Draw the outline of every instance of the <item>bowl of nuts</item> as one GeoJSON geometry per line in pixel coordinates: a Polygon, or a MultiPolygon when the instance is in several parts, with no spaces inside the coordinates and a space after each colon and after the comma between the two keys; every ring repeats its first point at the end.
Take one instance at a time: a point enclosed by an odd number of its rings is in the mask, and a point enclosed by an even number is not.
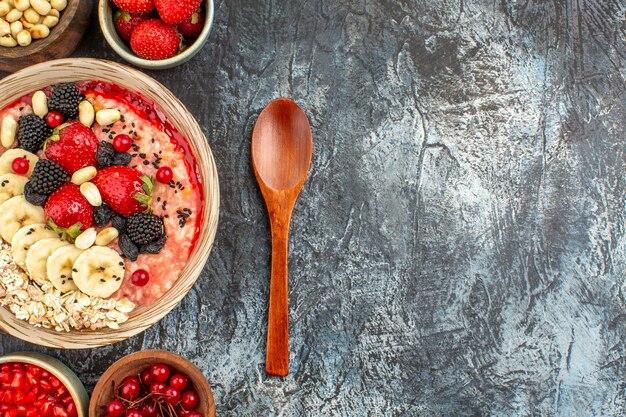
{"type": "Polygon", "coordinates": [[[89,22],[93,1],[89,0],[0,0],[0,70],[12,72],[33,64],[69,56],[77,47],[89,22]]]}

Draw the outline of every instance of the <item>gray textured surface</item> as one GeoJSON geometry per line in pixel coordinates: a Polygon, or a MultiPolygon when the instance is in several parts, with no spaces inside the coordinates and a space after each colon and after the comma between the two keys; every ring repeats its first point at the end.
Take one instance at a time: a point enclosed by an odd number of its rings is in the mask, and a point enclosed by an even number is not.
{"type": "MultiPolygon", "coordinates": [[[[428,1],[228,0],[217,4],[215,28],[202,55],[181,68],[151,74],[175,92],[196,116],[209,138],[221,175],[222,210],[216,246],[197,285],[178,307],[156,327],[126,342],[90,352],[50,352],[70,364],[91,387],[110,362],[137,349],[167,348],[194,360],[211,380],[220,416],[436,416],[440,415],[545,416],[624,416],[626,411],[624,152],[626,134],[625,3],[617,0],[428,1]],[[278,96],[293,96],[310,114],[315,144],[312,174],[297,206],[291,243],[291,375],[284,379],[268,379],[263,372],[270,247],[267,218],[250,166],[249,143],[254,120],[265,103],[278,96]]],[[[103,41],[95,26],[77,54],[118,59],[103,41]]],[[[2,352],[43,349],[3,336],[2,352]]]]}

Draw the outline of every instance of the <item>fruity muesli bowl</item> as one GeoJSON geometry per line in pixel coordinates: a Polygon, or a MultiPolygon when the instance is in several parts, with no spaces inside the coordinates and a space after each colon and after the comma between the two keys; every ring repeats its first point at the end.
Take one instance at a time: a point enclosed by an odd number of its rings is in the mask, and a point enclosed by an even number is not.
{"type": "Polygon", "coordinates": [[[216,231],[219,206],[219,188],[215,164],[206,139],[194,118],[167,89],[142,73],[116,63],[91,59],[66,59],[52,61],[27,68],[0,81],[0,303],[0,327],[8,333],[33,343],[59,348],[82,348],[100,346],[119,341],[145,330],[174,308],[194,284],[210,252],[216,231]]]}

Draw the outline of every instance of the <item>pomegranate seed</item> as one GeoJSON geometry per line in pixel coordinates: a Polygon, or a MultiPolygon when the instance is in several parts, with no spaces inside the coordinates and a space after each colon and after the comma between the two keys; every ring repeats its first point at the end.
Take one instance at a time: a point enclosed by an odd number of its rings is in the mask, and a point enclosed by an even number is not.
{"type": "Polygon", "coordinates": [[[78,414],[76,406],[74,402],[73,402],[68,405],[67,405],[66,409],[70,417],[78,417],[78,414]]]}
{"type": "Polygon", "coordinates": [[[72,395],[67,395],[63,397],[60,402],[65,406],[67,407],[70,404],[74,402],[71,396],[72,395]]]}
{"type": "MultiPolygon", "coordinates": [[[[136,286],[140,286],[140,287],[144,286],[149,282],[150,278],[149,273],[143,269],[135,270],[131,276],[131,283],[136,286]]],[[[151,371],[152,375],[151,381],[152,380],[159,382],[164,382],[167,378],[162,381],[156,379],[153,371],[151,371]]]]}
{"type": "Polygon", "coordinates": [[[51,416],[53,412],[53,408],[54,404],[52,401],[45,401],[40,407],[40,412],[42,416],[51,416]]]}
{"type": "Polygon", "coordinates": [[[184,375],[180,374],[176,374],[171,377],[170,382],[170,386],[180,391],[182,391],[187,387],[188,383],[188,378],[184,375]]]}
{"type": "Polygon", "coordinates": [[[4,392],[4,394],[0,400],[3,405],[11,405],[14,403],[13,392],[9,390],[8,390],[4,392]]]}
{"type": "Polygon", "coordinates": [[[173,178],[173,172],[171,168],[167,166],[163,166],[158,169],[156,175],[156,180],[161,183],[166,184],[170,182],[173,178]]]}
{"type": "Polygon", "coordinates": [[[56,417],[69,417],[69,414],[68,414],[66,409],[62,406],[57,404],[53,406],[53,416],[56,417]]]}
{"type": "Polygon", "coordinates": [[[64,119],[61,113],[57,111],[52,111],[47,114],[46,119],[47,124],[51,127],[54,128],[58,126],[63,123],[64,119]]]}
{"type": "Polygon", "coordinates": [[[113,146],[116,151],[121,152],[126,152],[131,148],[132,144],[132,140],[129,136],[124,134],[121,134],[114,137],[113,142],[113,146]]]}
{"type": "Polygon", "coordinates": [[[23,371],[21,370],[15,370],[13,375],[13,379],[11,382],[11,388],[18,389],[23,389],[24,387],[25,379],[25,375],[23,371]]]}

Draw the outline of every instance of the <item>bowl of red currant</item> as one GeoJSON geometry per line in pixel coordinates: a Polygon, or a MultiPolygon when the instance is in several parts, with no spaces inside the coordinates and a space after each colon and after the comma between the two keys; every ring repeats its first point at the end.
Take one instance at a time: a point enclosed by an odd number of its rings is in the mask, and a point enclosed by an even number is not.
{"type": "Polygon", "coordinates": [[[215,417],[215,405],[209,383],[198,368],[186,359],[167,351],[153,350],[133,353],[115,362],[102,376],[94,389],[89,406],[89,417],[215,417]]]}

